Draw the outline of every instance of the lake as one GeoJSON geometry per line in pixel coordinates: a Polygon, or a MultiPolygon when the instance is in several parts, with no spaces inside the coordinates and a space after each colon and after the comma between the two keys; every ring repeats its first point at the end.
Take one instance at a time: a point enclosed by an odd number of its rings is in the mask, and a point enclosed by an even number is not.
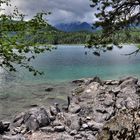
{"type": "Polygon", "coordinates": [[[30,108],[30,106],[38,104],[39,105],[46,105],[46,106],[55,102],[59,102],[60,103],[65,102],[66,97],[73,87],[73,85],[69,82],[75,79],[92,77],[97,76],[101,77],[103,79],[117,79],[121,77],[128,76],[135,76],[140,77],[140,54],[128,56],[123,55],[129,53],[130,53],[137,49],[135,45],[124,45],[122,49],[114,47],[113,51],[109,51],[105,53],[102,53],[100,57],[96,56],[92,53],[92,50],[86,49],[81,45],[58,45],[56,50],[39,55],[36,60],[31,63],[37,69],[44,72],[44,75],[34,77],[33,75],[25,70],[20,70],[19,72],[10,74],[0,69],[0,119],[9,119],[14,114],[24,110],[25,109],[30,108]],[[49,87],[55,87],[55,89],[49,93],[44,90],[49,87]],[[87,52],[87,55],[84,53],[87,52]]]}

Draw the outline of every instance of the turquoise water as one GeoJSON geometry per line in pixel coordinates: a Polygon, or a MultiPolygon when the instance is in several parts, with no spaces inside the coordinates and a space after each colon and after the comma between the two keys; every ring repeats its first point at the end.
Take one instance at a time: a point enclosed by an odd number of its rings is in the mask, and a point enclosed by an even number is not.
{"type": "Polygon", "coordinates": [[[99,76],[104,79],[108,79],[119,78],[119,77],[131,75],[139,77],[140,75],[139,71],[140,65],[140,54],[130,56],[126,56],[123,54],[129,53],[135,50],[136,49],[135,45],[124,45],[123,49],[115,48],[114,47],[113,51],[102,53],[100,57],[98,57],[92,54],[92,50],[85,49],[84,46],[76,46],[58,45],[56,50],[39,55],[36,61],[32,62],[32,65],[37,69],[44,72],[44,76],[38,76],[36,77],[32,76],[32,74],[25,71],[20,72],[18,76],[19,76],[18,80],[21,79],[21,81],[36,83],[40,83],[49,82],[53,83],[56,82],[70,81],[76,79],[86,77],[90,77],[99,76]],[[85,51],[89,52],[87,53],[89,54],[85,55],[85,51]]]}
{"type": "Polygon", "coordinates": [[[11,115],[21,111],[21,110],[25,109],[31,105],[36,104],[43,105],[47,105],[52,103],[56,101],[61,102],[65,101],[67,94],[71,91],[72,85],[68,82],[75,79],[92,77],[97,76],[101,77],[103,79],[117,79],[124,76],[135,76],[140,77],[140,54],[128,56],[123,55],[129,53],[130,53],[137,49],[135,45],[126,45],[121,49],[114,47],[113,51],[109,51],[105,53],[102,53],[100,57],[93,55],[92,50],[85,49],[84,46],[79,45],[79,46],[74,45],[68,46],[70,45],[58,45],[56,50],[54,50],[51,52],[47,52],[38,56],[36,60],[31,63],[37,69],[44,72],[44,75],[40,76],[39,75],[35,77],[30,73],[25,70],[21,70],[17,73],[13,74],[9,74],[2,70],[0,72],[0,120],[7,116],[11,117],[11,115]],[[45,89],[50,86],[56,88],[50,93],[46,93],[45,89]],[[86,56],[85,52],[88,52],[86,56]]]}

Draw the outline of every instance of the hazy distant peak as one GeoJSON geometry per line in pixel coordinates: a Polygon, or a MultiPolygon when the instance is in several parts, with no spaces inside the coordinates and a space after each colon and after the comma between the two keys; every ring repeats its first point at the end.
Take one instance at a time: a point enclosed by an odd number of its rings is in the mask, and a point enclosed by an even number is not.
{"type": "Polygon", "coordinates": [[[69,32],[85,31],[92,32],[93,31],[91,25],[89,23],[85,22],[73,22],[69,23],[62,23],[54,25],[57,29],[62,31],[69,32]]]}

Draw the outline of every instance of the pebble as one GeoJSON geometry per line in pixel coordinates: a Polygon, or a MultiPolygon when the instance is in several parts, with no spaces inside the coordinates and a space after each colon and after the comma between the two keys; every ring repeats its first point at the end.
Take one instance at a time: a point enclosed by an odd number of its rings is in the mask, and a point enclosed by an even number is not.
{"type": "Polygon", "coordinates": [[[70,132],[70,136],[71,135],[73,136],[77,134],[77,130],[73,130],[70,132]]]}
{"type": "Polygon", "coordinates": [[[86,124],[82,124],[82,127],[85,129],[89,128],[88,127],[88,125],[86,124]]]}
{"type": "Polygon", "coordinates": [[[79,134],[75,135],[76,140],[77,139],[80,139],[81,140],[82,138],[81,134],[79,134]]]}
{"type": "Polygon", "coordinates": [[[65,131],[65,127],[63,126],[55,126],[54,129],[54,131],[58,132],[62,132],[65,131]]]}
{"type": "Polygon", "coordinates": [[[39,129],[43,132],[54,132],[54,128],[50,127],[43,127],[39,129]]]}

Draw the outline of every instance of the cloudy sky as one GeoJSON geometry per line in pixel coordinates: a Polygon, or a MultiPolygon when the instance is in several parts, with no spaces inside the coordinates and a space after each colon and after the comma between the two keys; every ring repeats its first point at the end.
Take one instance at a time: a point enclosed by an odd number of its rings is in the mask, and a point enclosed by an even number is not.
{"type": "MultiPolygon", "coordinates": [[[[48,21],[53,24],[64,23],[76,22],[78,21],[83,22],[85,21],[90,23],[94,22],[95,18],[94,17],[94,9],[90,7],[91,2],[89,1],[91,0],[11,0],[12,5],[15,5],[21,10],[19,11],[25,13],[29,16],[25,18],[29,18],[28,19],[32,16],[35,15],[36,12],[41,12],[42,10],[51,12],[53,13],[49,16],[47,16],[48,21]]],[[[8,8],[7,11],[9,10],[8,8]]]]}

